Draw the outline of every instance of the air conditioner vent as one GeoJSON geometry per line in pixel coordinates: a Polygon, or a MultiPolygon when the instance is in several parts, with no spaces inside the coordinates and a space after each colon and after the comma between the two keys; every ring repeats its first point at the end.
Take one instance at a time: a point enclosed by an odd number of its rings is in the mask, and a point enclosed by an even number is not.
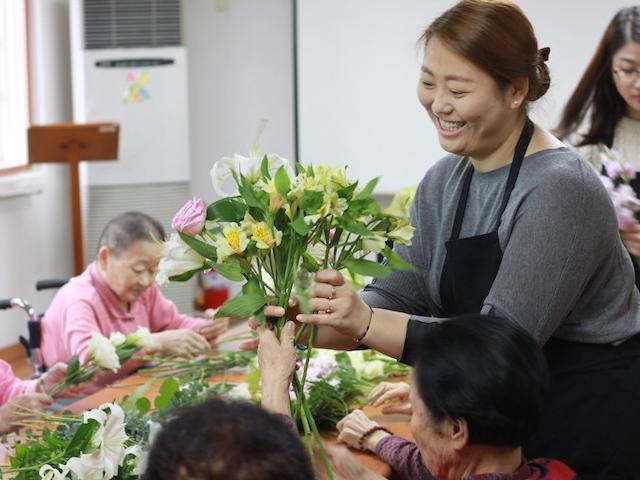
{"type": "Polygon", "coordinates": [[[177,46],[182,46],[182,28],[180,0],[84,0],[84,48],[89,50],[94,49],[135,48],[177,46]]]}

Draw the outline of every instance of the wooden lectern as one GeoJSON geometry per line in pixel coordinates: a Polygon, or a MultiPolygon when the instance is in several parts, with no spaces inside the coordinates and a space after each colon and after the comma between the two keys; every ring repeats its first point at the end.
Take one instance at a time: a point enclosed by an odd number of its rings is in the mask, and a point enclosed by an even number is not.
{"type": "Polygon", "coordinates": [[[68,163],[70,174],[71,204],[74,253],[74,268],[76,276],[84,270],[79,173],[79,161],[118,160],[118,150],[119,125],[112,123],[95,123],[93,124],[61,124],[29,127],[28,134],[29,164],[53,162],[68,163]]]}

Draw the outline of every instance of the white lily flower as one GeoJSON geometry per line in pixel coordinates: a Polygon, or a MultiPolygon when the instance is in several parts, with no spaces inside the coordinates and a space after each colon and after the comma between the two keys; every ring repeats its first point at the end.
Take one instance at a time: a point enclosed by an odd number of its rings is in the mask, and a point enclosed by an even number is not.
{"type": "Polygon", "coordinates": [[[88,345],[89,355],[92,361],[99,367],[104,370],[109,370],[115,372],[121,367],[119,359],[115,348],[109,339],[99,334],[94,334],[88,345]]]}
{"type": "MultiPolygon", "coordinates": [[[[210,171],[213,188],[221,197],[234,196],[238,194],[238,190],[237,185],[233,179],[233,174],[239,175],[240,173],[246,177],[252,183],[256,183],[259,179],[261,175],[261,164],[263,157],[259,156],[254,156],[246,157],[236,154],[232,157],[223,157],[215,163],[210,171]]],[[[293,176],[293,168],[289,160],[282,158],[275,154],[267,154],[268,170],[272,177],[280,167],[284,166],[290,177],[293,176]]]]}
{"type": "Polygon", "coordinates": [[[103,480],[113,478],[111,477],[107,477],[104,473],[104,468],[102,456],[97,451],[92,454],[86,454],[82,453],[80,457],[73,457],[68,460],[65,467],[69,469],[76,479],[89,480],[103,480]]]}
{"type": "Polygon", "coordinates": [[[66,480],[70,471],[66,465],[58,465],[61,469],[60,471],[48,464],[46,464],[41,467],[39,471],[39,475],[41,480],[66,480]]]}
{"type": "Polygon", "coordinates": [[[163,250],[155,280],[158,285],[163,285],[168,283],[170,277],[198,269],[202,268],[204,264],[204,258],[190,247],[184,243],[178,234],[173,232],[168,241],[163,242],[163,250]]]}

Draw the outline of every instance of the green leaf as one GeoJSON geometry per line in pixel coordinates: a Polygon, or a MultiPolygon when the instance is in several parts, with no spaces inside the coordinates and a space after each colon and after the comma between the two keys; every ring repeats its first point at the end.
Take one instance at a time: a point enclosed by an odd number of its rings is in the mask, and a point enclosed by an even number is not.
{"type": "Polygon", "coordinates": [[[140,414],[144,414],[148,412],[149,411],[151,407],[151,403],[149,399],[145,397],[141,397],[136,400],[135,404],[136,408],[140,414]]]}
{"type": "Polygon", "coordinates": [[[308,234],[310,230],[310,227],[305,223],[304,218],[305,217],[299,216],[296,220],[290,223],[291,228],[297,233],[302,236],[304,236],[308,234]]]}
{"type": "Polygon", "coordinates": [[[227,300],[217,312],[214,318],[227,317],[246,317],[254,313],[267,304],[267,298],[262,294],[253,293],[249,294],[239,295],[227,300]]]}
{"type": "Polygon", "coordinates": [[[215,220],[227,222],[233,222],[237,223],[243,220],[246,210],[246,205],[241,201],[235,198],[227,197],[229,198],[224,198],[217,201],[208,206],[207,211],[207,220],[211,221],[215,220]]]}
{"type": "Polygon", "coordinates": [[[367,236],[373,233],[365,227],[365,226],[358,222],[348,218],[342,218],[338,220],[338,224],[342,226],[346,230],[357,235],[363,236],[367,236]]]}
{"type": "Polygon", "coordinates": [[[391,270],[388,266],[372,261],[364,259],[350,259],[345,262],[345,267],[353,273],[357,273],[362,275],[369,276],[376,278],[384,278],[390,274],[391,270]]]}
{"type": "Polygon", "coordinates": [[[340,198],[344,198],[348,200],[352,198],[354,192],[358,184],[357,180],[356,182],[345,187],[343,187],[337,190],[337,193],[340,198]]]}
{"type": "Polygon", "coordinates": [[[261,374],[257,368],[251,368],[245,378],[245,382],[248,384],[249,390],[254,397],[261,392],[260,384],[261,374]]]}
{"type": "Polygon", "coordinates": [[[387,260],[388,265],[392,270],[409,271],[416,271],[416,268],[411,264],[403,259],[402,257],[387,246],[383,250],[383,254],[387,260]]]}
{"type": "Polygon", "coordinates": [[[182,241],[190,247],[197,253],[203,257],[210,259],[214,261],[217,260],[217,252],[216,247],[212,245],[185,233],[178,232],[182,241]]]}
{"type": "Polygon", "coordinates": [[[264,155],[261,162],[261,175],[267,179],[271,179],[271,176],[269,172],[269,164],[267,155],[264,155]]]}
{"type": "Polygon", "coordinates": [[[235,281],[243,281],[244,279],[242,268],[239,262],[236,258],[232,257],[227,257],[223,263],[218,263],[214,264],[214,269],[224,277],[230,280],[235,281]]]}
{"type": "Polygon", "coordinates": [[[322,204],[323,200],[323,193],[318,191],[309,190],[304,193],[302,198],[300,202],[300,207],[304,212],[308,212],[310,214],[315,214],[319,208],[322,204]]]}
{"type": "Polygon", "coordinates": [[[154,404],[157,410],[161,410],[167,408],[170,404],[175,395],[179,390],[180,386],[177,380],[171,377],[169,377],[164,381],[160,387],[158,396],[155,399],[154,404]]]}
{"type": "Polygon", "coordinates": [[[170,282],[182,282],[186,281],[190,279],[197,273],[202,269],[193,269],[195,270],[188,271],[181,274],[174,275],[169,277],[170,282]]]}
{"type": "Polygon", "coordinates": [[[378,176],[367,183],[367,185],[356,195],[354,199],[357,200],[370,198],[372,193],[376,186],[379,180],[378,176]]]}
{"type": "Polygon", "coordinates": [[[152,384],[158,380],[154,378],[152,378],[147,381],[135,389],[131,394],[126,396],[120,404],[125,412],[134,410],[135,409],[139,409],[137,405],[138,400],[142,399],[152,384]]]}
{"type": "Polygon", "coordinates": [[[252,183],[243,176],[240,176],[241,182],[238,188],[240,194],[244,200],[247,206],[252,207],[263,209],[267,206],[265,202],[261,202],[259,196],[262,194],[266,195],[266,193],[257,191],[252,183]]]}
{"type": "Polygon", "coordinates": [[[316,261],[316,259],[306,252],[304,252],[302,256],[302,260],[304,268],[309,272],[313,273],[317,272],[320,268],[320,264],[316,261]]]}
{"type": "Polygon", "coordinates": [[[298,175],[302,173],[306,173],[306,169],[303,164],[297,161],[295,163],[296,171],[296,175],[298,175]]]}
{"type": "Polygon", "coordinates": [[[286,200],[291,187],[290,182],[289,175],[283,165],[276,172],[274,181],[276,190],[281,197],[286,200]]]}
{"type": "Polygon", "coordinates": [[[65,379],[67,383],[74,381],[75,377],[78,373],[80,369],[80,364],[78,355],[73,355],[69,360],[66,374],[65,379]]]}
{"type": "Polygon", "coordinates": [[[242,286],[242,293],[246,295],[249,294],[262,294],[262,290],[259,283],[257,279],[253,278],[250,280],[242,286]]]}
{"type": "Polygon", "coordinates": [[[69,442],[65,450],[65,455],[72,456],[76,452],[83,452],[90,442],[94,433],[99,429],[99,423],[91,418],[85,423],[81,424],[69,442]]]}

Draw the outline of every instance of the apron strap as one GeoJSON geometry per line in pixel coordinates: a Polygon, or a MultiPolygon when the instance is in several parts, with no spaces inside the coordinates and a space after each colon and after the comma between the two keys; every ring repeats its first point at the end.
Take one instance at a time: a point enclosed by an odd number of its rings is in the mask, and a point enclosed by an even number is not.
{"type": "MultiPolygon", "coordinates": [[[[498,216],[498,227],[500,226],[501,218],[508,203],[512,191],[514,187],[528,146],[532,137],[534,130],[534,125],[528,117],[518,140],[510,168],[509,173],[498,216]]],[[[465,175],[463,187],[458,203],[450,240],[455,240],[459,238],[460,232],[466,209],[467,200],[474,171],[473,165],[469,162],[468,169],[465,175]]]]}

